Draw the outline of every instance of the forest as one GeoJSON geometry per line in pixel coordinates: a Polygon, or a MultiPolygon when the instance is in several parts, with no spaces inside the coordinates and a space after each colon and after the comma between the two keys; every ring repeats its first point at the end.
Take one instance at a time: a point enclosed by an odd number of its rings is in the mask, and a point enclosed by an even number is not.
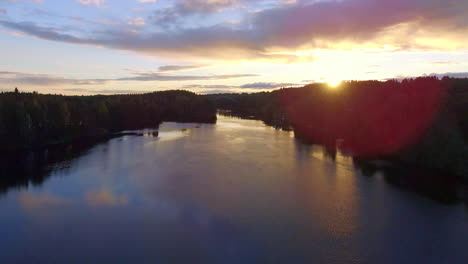
{"type": "Polygon", "coordinates": [[[9,150],[34,148],[71,141],[77,139],[107,137],[118,131],[147,128],[157,128],[162,121],[212,123],[216,122],[216,110],[214,106],[209,100],[193,93],[185,91],[167,91],[144,94],[126,95],[67,96],[59,95],[46,95],[35,93],[23,93],[16,90],[12,92],[0,93],[0,150],[9,150]]]}
{"type": "Polygon", "coordinates": [[[414,79],[379,81],[355,81],[343,82],[339,87],[332,89],[326,84],[315,83],[301,88],[286,88],[274,91],[251,94],[224,94],[206,95],[214,104],[226,114],[245,118],[258,119],[275,128],[294,131],[296,137],[305,142],[324,145],[333,151],[337,148],[354,156],[356,160],[365,160],[386,159],[413,164],[468,178],[468,79],[423,77],[414,79]]]}

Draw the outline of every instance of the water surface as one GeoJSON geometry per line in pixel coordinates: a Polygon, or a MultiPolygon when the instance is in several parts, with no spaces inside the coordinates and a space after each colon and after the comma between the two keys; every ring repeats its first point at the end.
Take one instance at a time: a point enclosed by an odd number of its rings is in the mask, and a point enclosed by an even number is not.
{"type": "Polygon", "coordinates": [[[0,263],[308,263],[468,263],[468,209],[460,202],[442,203],[401,186],[391,184],[381,172],[375,172],[373,177],[364,176],[350,158],[339,154],[332,160],[321,147],[305,145],[295,139],[293,134],[265,126],[260,122],[219,116],[218,125],[164,123],[156,134],[154,130],[139,131],[139,135],[119,137],[88,148],[74,148],[25,157],[15,161],[16,167],[4,169],[0,198],[0,263]]]}

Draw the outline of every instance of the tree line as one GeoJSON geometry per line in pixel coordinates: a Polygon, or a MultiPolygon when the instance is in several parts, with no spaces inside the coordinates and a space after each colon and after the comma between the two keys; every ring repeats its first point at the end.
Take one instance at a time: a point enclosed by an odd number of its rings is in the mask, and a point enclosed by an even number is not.
{"type": "Polygon", "coordinates": [[[263,120],[268,125],[287,130],[294,130],[296,137],[310,143],[323,145],[333,149],[338,145],[343,150],[360,159],[388,158],[448,172],[468,178],[468,79],[422,77],[414,79],[379,81],[355,81],[343,82],[337,89],[332,89],[326,84],[315,83],[301,88],[287,88],[274,91],[251,94],[220,94],[207,96],[217,107],[232,115],[263,120]]]}
{"type": "Polygon", "coordinates": [[[105,136],[118,131],[145,128],[154,128],[164,121],[214,123],[216,119],[216,108],[209,100],[193,93],[185,91],[164,91],[145,94],[100,96],[77,96],[47,95],[35,93],[21,93],[17,89],[13,92],[0,92],[0,149],[6,150],[35,147],[64,142],[83,137],[98,137],[105,136]]]}

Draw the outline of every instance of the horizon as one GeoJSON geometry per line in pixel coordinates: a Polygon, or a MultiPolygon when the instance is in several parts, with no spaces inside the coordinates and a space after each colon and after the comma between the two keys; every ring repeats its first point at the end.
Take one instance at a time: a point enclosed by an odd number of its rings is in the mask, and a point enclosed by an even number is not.
{"type": "Polygon", "coordinates": [[[188,89],[181,88],[177,89],[157,90],[140,91],[126,90],[121,90],[117,93],[106,93],[101,90],[97,90],[92,94],[73,94],[51,93],[42,93],[36,90],[32,91],[22,91],[19,87],[15,87],[11,90],[5,89],[0,88],[0,93],[11,93],[16,92],[16,88],[21,93],[36,93],[44,95],[73,96],[101,96],[124,95],[142,95],[160,92],[175,91],[183,91],[190,92],[194,93],[198,95],[209,95],[232,94],[252,94],[268,92],[273,92],[279,90],[286,89],[305,88],[311,85],[322,85],[326,86],[330,89],[335,89],[345,83],[356,82],[381,82],[396,81],[401,83],[404,80],[414,80],[420,78],[428,78],[433,77],[442,80],[443,78],[460,79],[468,79],[468,77],[453,77],[446,75],[440,74],[442,75],[425,75],[417,77],[397,78],[388,79],[382,80],[345,80],[339,81],[335,83],[331,82],[316,82],[300,85],[302,86],[289,86],[279,87],[271,89],[265,90],[256,90],[248,92],[240,90],[241,91],[234,91],[226,90],[228,91],[218,90],[213,91],[209,90],[207,93],[199,92],[195,92],[188,89]]]}
{"type": "Polygon", "coordinates": [[[429,75],[467,78],[468,52],[467,41],[468,25],[464,19],[468,14],[468,3],[462,0],[443,1],[363,0],[338,1],[334,0],[277,0],[215,0],[211,1],[193,0],[133,0],[129,1],[83,0],[54,1],[50,0],[5,0],[0,2],[0,46],[4,53],[0,66],[0,84],[4,92],[19,87],[21,91],[71,95],[139,93],[167,90],[185,90],[200,94],[225,93],[248,93],[270,91],[283,87],[299,87],[315,82],[338,83],[345,80],[380,80],[429,75]]]}

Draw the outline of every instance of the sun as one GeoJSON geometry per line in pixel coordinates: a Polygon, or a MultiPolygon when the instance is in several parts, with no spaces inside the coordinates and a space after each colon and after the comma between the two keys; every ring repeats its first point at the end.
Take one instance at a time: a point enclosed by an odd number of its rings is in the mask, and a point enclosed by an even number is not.
{"type": "Polygon", "coordinates": [[[339,87],[342,81],[340,80],[328,80],[327,83],[330,88],[334,88],[333,89],[338,87],[338,85],[339,87]]]}

